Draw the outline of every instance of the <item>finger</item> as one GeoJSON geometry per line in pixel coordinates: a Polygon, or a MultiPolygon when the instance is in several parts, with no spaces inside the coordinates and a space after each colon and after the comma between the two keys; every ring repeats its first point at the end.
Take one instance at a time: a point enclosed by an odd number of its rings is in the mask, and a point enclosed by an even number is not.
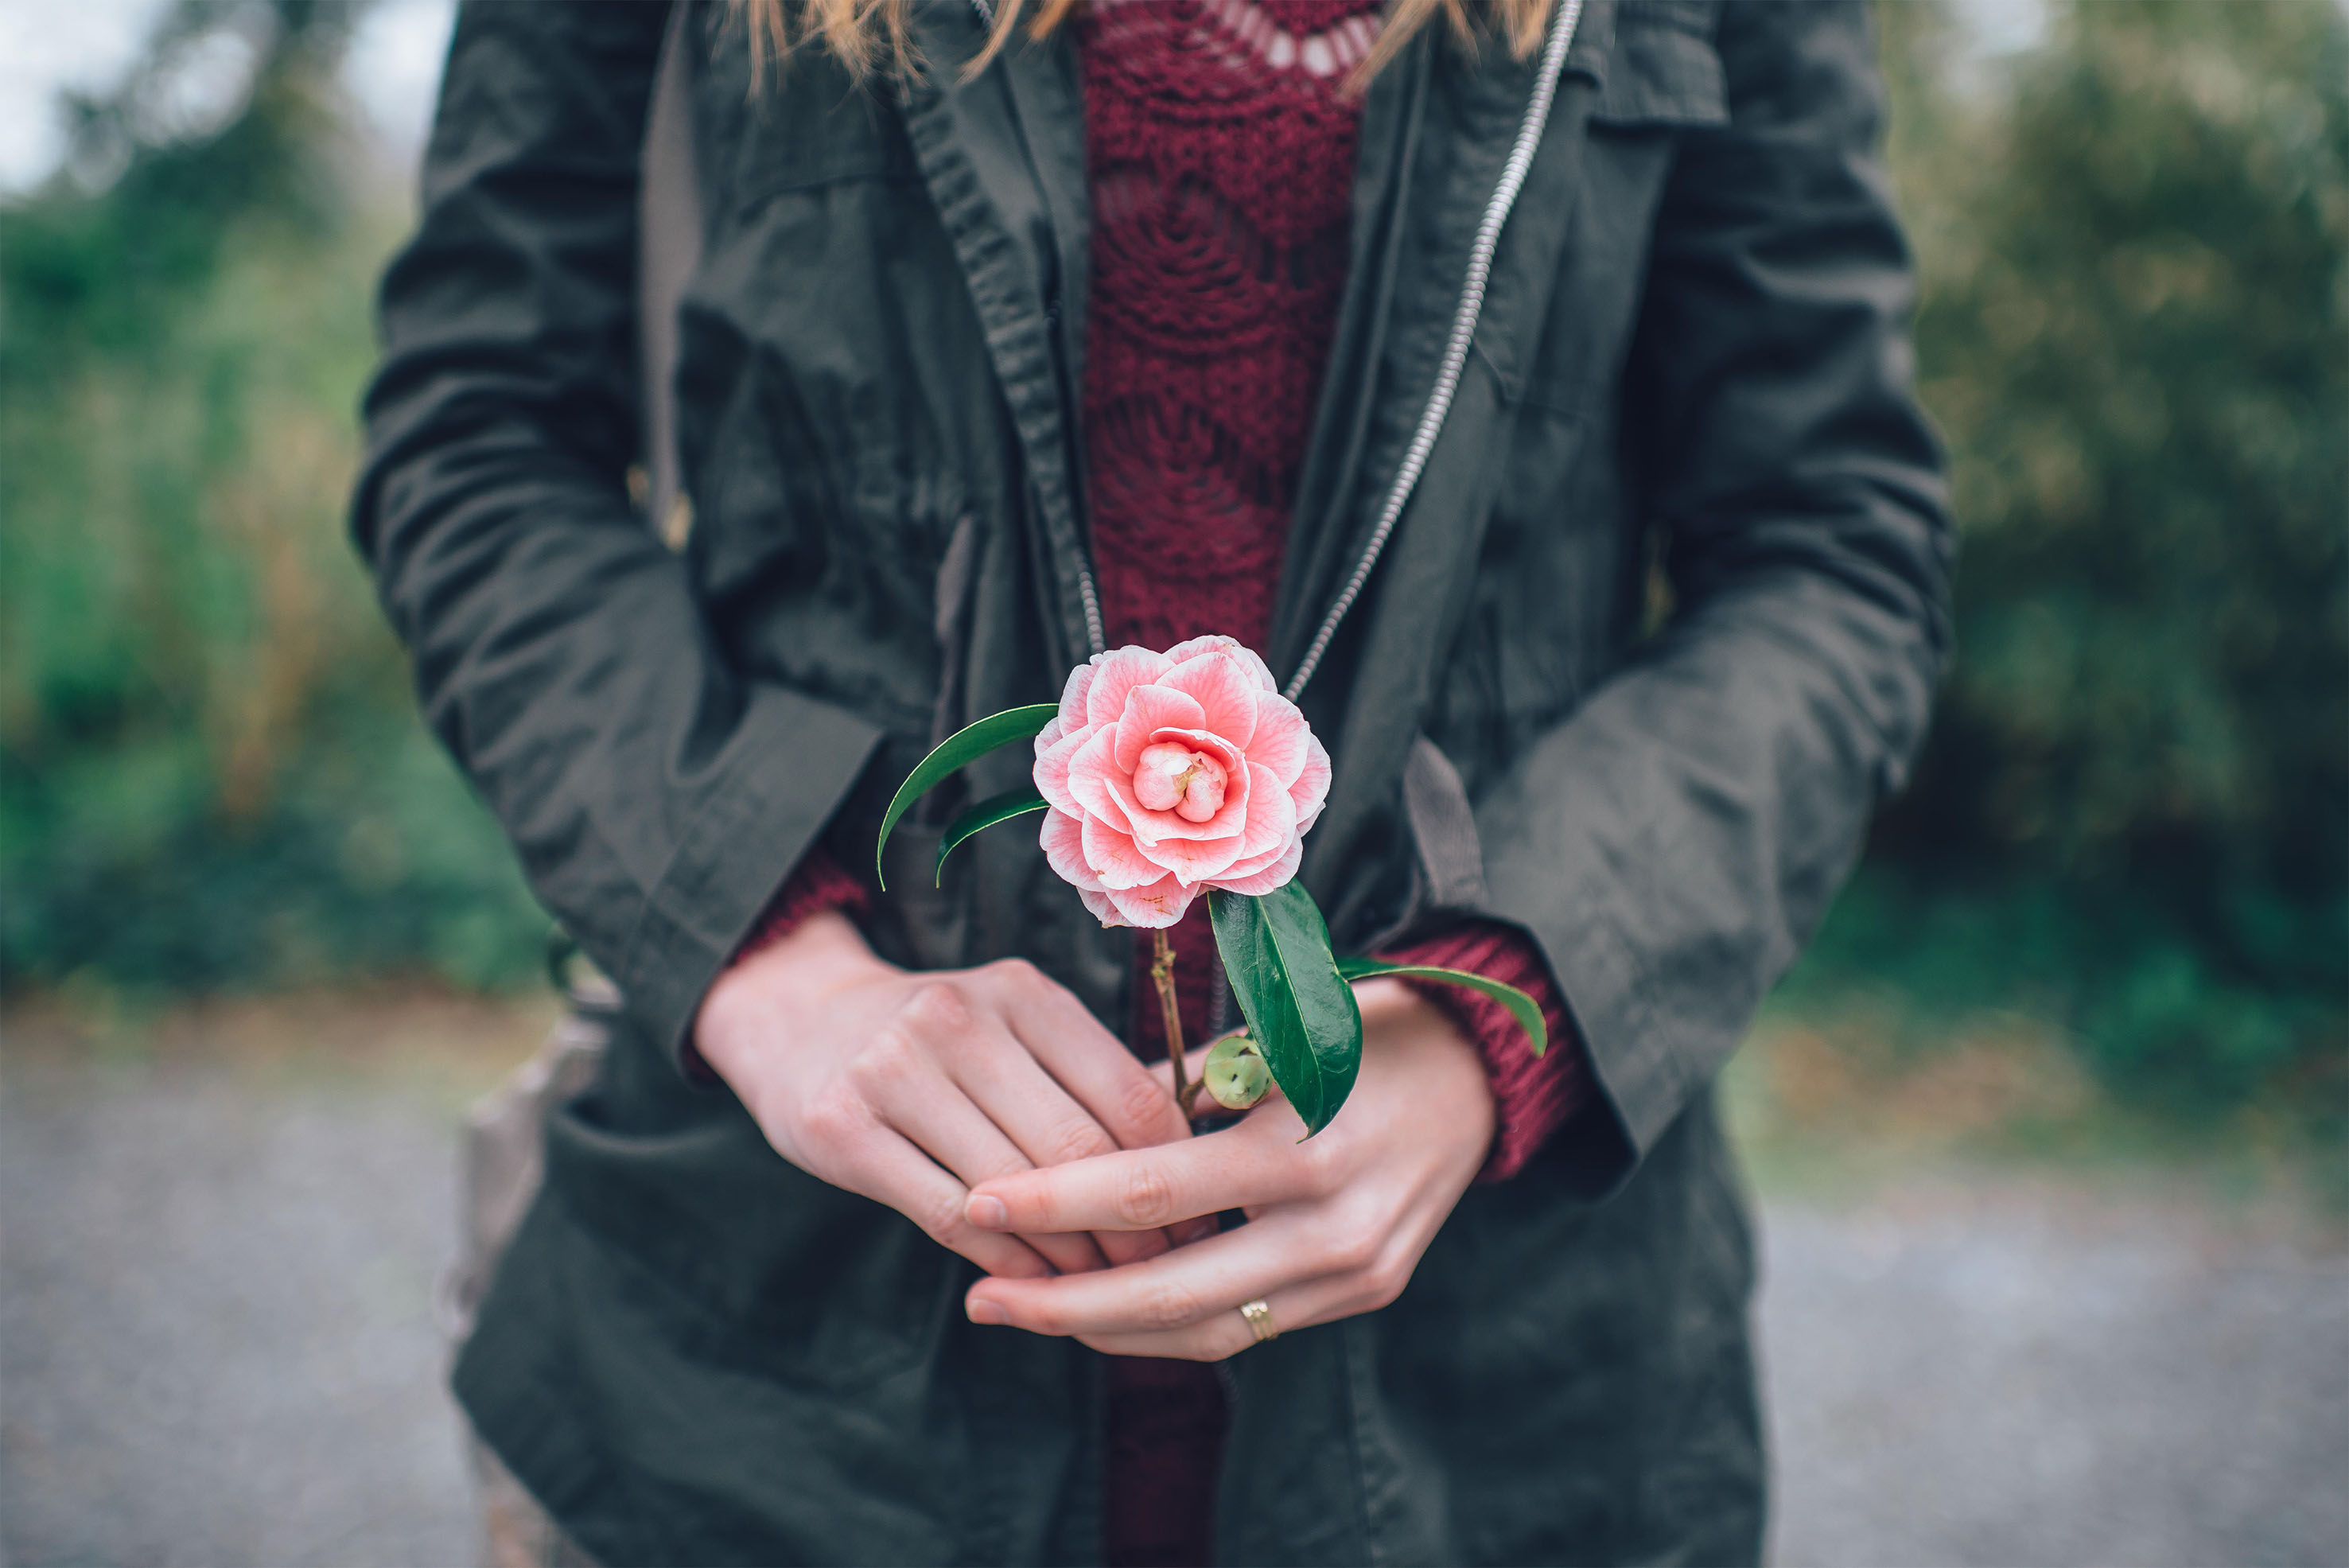
{"type": "Polygon", "coordinates": [[[1323,1150],[1296,1142],[1302,1126],[1284,1103],[1259,1107],[1236,1128],[1150,1149],[1123,1151],[1043,1170],[1033,1170],[988,1180],[975,1189],[969,1218],[983,1228],[1020,1232],[1156,1229],[1187,1219],[1317,1196],[1326,1175],[1323,1150]]]}
{"type": "Polygon", "coordinates": [[[1285,1222],[1263,1222],[1217,1236],[1139,1264],[1055,1279],[978,1281],[967,1294],[967,1311],[975,1322],[1009,1324],[1038,1334],[1065,1336],[1103,1336],[1157,1334],[1185,1328],[1250,1302],[1333,1273],[1361,1272],[1370,1259],[1315,1236],[1300,1216],[1285,1222]]]}
{"type": "MultiPolygon", "coordinates": [[[[1032,1169],[1026,1156],[940,1067],[924,1058],[907,1063],[902,1070],[869,1085],[873,1104],[883,1121],[965,1184],[1032,1169]]],[[[1105,1267],[1105,1256],[1088,1235],[1034,1231],[1022,1238],[1063,1273],[1105,1267]]]]}
{"type": "Polygon", "coordinates": [[[1008,1019],[1026,1049],[1123,1148],[1139,1148],[1188,1138],[1190,1127],[1169,1091],[1069,991],[1024,962],[988,966],[1000,990],[1008,1019]]]}
{"type": "MultiPolygon", "coordinates": [[[[1167,1227],[1167,1233],[1179,1247],[1217,1233],[1221,1228],[1217,1217],[1211,1215],[1179,1220],[1167,1227]]],[[[1185,1054],[1186,1072],[1190,1083],[1196,1085],[1202,1081],[1206,1061],[1214,1040],[1185,1054]]],[[[1227,1111],[1206,1096],[1202,1089],[1194,1112],[1203,1119],[1218,1117],[1227,1119],[1247,1114],[1227,1111]]],[[[1172,1094],[1172,1073],[1164,1058],[1150,1064],[1149,1071],[1172,1094]]],[[[1269,1094],[1277,1098],[1279,1092],[1276,1085],[1269,1094]]]]}
{"type": "MultiPolygon", "coordinates": [[[[1260,1343],[1253,1325],[1236,1305],[1179,1328],[1152,1333],[1077,1336],[1086,1346],[1107,1355],[1211,1362],[1226,1359],[1260,1343]]],[[[1263,1298],[1277,1331],[1286,1333],[1353,1315],[1378,1304],[1345,1276],[1333,1276],[1278,1290],[1263,1298]]]]}
{"type": "Polygon", "coordinates": [[[968,1189],[911,1143],[887,1127],[875,1127],[859,1145],[857,1156],[839,1184],[893,1208],[916,1224],[930,1238],[998,1278],[1031,1278],[1050,1275],[1053,1265],[1022,1239],[971,1228],[961,1213],[968,1189]]]}
{"type": "MultiPolygon", "coordinates": [[[[1173,1095],[1172,1074],[1168,1061],[1164,1057],[1147,1065],[1145,1069],[1156,1085],[1172,1099],[1173,1095]]],[[[1186,1082],[1195,1084],[1201,1082],[1206,1053],[1206,1047],[1198,1047],[1186,1052],[1185,1056],[1186,1082]]],[[[1218,1108],[1210,1100],[1194,1110],[1205,1115],[1218,1108]]]]}
{"type": "MultiPolygon", "coordinates": [[[[989,1176],[1092,1158],[1118,1150],[1110,1135],[1008,1033],[988,1030],[973,1036],[947,1058],[947,1075],[1025,1158],[989,1176]]],[[[1112,1264],[1136,1262],[1166,1251],[1172,1243],[1164,1231],[1102,1232],[1092,1241],[1112,1264]]]]}

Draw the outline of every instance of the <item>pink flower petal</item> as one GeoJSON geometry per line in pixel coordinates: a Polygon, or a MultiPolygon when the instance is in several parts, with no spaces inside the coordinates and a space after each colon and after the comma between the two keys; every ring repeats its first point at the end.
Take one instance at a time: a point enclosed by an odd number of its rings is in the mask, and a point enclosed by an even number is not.
{"type": "Polygon", "coordinates": [[[1083,905],[1103,927],[1123,927],[1126,922],[1106,893],[1080,888],[1079,895],[1083,905]]]}
{"type": "Polygon", "coordinates": [[[1224,634],[1206,634],[1177,643],[1164,652],[1170,664],[1177,664],[1199,656],[1242,646],[1237,639],[1224,634]]]}
{"type": "Polygon", "coordinates": [[[1113,802],[1139,846],[1155,842],[1171,825],[1180,825],[1182,819],[1171,811],[1154,812],[1142,805],[1133,790],[1130,777],[1112,768],[1104,772],[1100,780],[1100,787],[1113,802]]]}
{"type": "Polygon", "coordinates": [[[1224,875],[1241,857],[1242,841],[1237,835],[1212,841],[1165,838],[1138,847],[1138,853],[1161,872],[1173,874],[1187,887],[1211,881],[1224,875]]]}
{"type": "MultiPolygon", "coordinates": [[[[1057,739],[1054,744],[1047,747],[1040,733],[1038,739],[1038,752],[1031,776],[1038,790],[1053,807],[1075,815],[1081,810],[1070,790],[1069,767],[1075,754],[1090,738],[1090,732],[1081,729],[1057,739]]],[[[1049,728],[1058,727],[1058,720],[1049,728]]]]}
{"type": "Polygon", "coordinates": [[[1187,640],[1167,650],[1166,656],[1170,662],[1178,664],[1205,653],[1221,650],[1236,656],[1250,682],[1263,691],[1277,691],[1278,685],[1263,660],[1256,652],[1236,639],[1224,635],[1210,635],[1187,640]]]}
{"type": "Polygon", "coordinates": [[[1185,692],[1154,683],[1133,687],[1126,695],[1124,708],[1116,721],[1115,763],[1121,771],[1130,775],[1137,765],[1141,753],[1152,741],[1154,732],[1162,729],[1196,730],[1204,726],[1206,715],[1200,703],[1185,692]]]}
{"type": "Polygon", "coordinates": [[[1325,805],[1331,780],[1331,763],[1326,750],[1308,731],[1308,759],[1299,777],[1288,789],[1297,806],[1298,832],[1301,835],[1312,826],[1325,805]]]}
{"type": "Polygon", "coordinates": [[[1115,722],[1124,711],[1128,692],[1135,686],[1146,684],[1170,667],[1164,656],[1133,645],[1095,655],[1091,663],[1096,673],[1084,696],[1086,722],[1102,725],[1115,722]]]}
{"type": "Polygon", "coordinates": [[[1252,877],[1278,864],[1288,852],[1287,845],[1278,846],[1259,856],[1242,857],[1212,880],[1212,885],[1220,887],[1252,877]]]}
{"type": "Polygon", "coordinates": [[[1102,888],[1111,890],[1133,888],[1149,885],[1164,876],[1168,868],[1145,858],[1130,835],[1109,826],[1097,817],[1087,815],[1081,825],[1082,857],[1102,888]]]}
{"type": "Polygon", "coordinates": [[[1134,815],[1142,809],[1132,799],[1128,778],[1115,767],[1112,753],[1116,734],[1114,729],[1105,726],[1092,730],[1070,759],[1067,775],[1069,792],[1081,815],[1095,815],[1121,830],[1148,831],[1141,817],[1134,815]]]}
{"type": "Polygon", "coordinates": [[[1089,661],[1076,666],[1066,679],[1060,701],[1060,713],[1055,722],[1064,733],[1085,728],[1084,701],[1096,674],[1094,662],[1089,661]]]}
{"type": "Polygon", "coordinates": [[[1247,748],[1249,761],[1270,768],[1284,789],[1293,785],[1306,766],[1311,737],[1309,728],[1298,708],[1276,693],[1259,692],[1255,694],[1257,709],[1254,734],[1247,748]]]}
{"type": "Polygon", "coordinates": [[[1101,893],[1101,882],[1085,860],[1082,848],[1082,820],[1076,815],[1052,810],[1046,812],[1040,831],[1040,844],[1052,870],[1081,892],[1101,893]]]}
{"type": "Polygon", "coordinates": [[[1256,897],[1271,892],[1293,878],[1301,862],[1301,841],[1292,841],[1289,846],[1270,867],[1244,877],[1218,879],[1214,885],[1227,891],[1256,897]]]}
{"type": "Polygon", "coordinates": [[[1245,753],[1212,732],[1196,729],[1184,730],[1171,727],[1154,732],[1150,738],[1150,743],[1168,742],[1180,743],[1203,752],[1214,758],[1225,770],[1227,780],[1237,778],[1244,769],[1247,759],[1245,753]]]}
{"type": "Polygon", "coordinates": [[[1249,858],[1285,846],[1298,836],[1295,804],[1290,794],[1280,787],[1271,771],[1250,762],[1251,800],[1241,854],[1249,858]]]}
{"type": "Polygon", "coordinates": [[[1128,925],[1142,929],[1165,929],[1178,923],[1197,890],[1182,887],[1171,874],[1149,887],[1129,890],[1111,890],[1106,897],[1128,925]]]}
{"type": "Polygon", "coordinates": [[[1258,699],[1264,695],[1254,685],[1249,673],[1235,656],[1235,649],[1218,649],[1177,664],[1158,679],[1155,689],[1182,691],[1195,699],[1204,717],[1186,727],[1204,728],[1244,750],[1248,748],[1258,725],[1258,699]]]}

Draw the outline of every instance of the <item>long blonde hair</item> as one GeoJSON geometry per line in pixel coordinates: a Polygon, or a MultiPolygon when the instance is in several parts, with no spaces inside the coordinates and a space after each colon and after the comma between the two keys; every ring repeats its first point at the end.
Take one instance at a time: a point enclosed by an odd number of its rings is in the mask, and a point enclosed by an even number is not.
{"type": "MultiPolygon", "coordinates": [[[[755,83],[762,79],[765,64],[812,40],[830,51],[853,77],[862,78],[885,58],[893,68],[908,72],[918,66],[906,18],[908,0],[731,0],[732,6],[747,22],[755,83]],[[795,26],[790,12],[802,12],[795,26]]],[[[1348,86],[1357,90],[1399,53],[1420,29],[1440,14],[1462,43],[1473,45],[1477,32],[1467,0],[1392,0],[1375,47],[1350,75],[1348,86]]],[[[1485,0],[1513,55],[1521,59],[1531,55],[1542,41],[1555,0],[1485,0]]],[[[966,76],[977,75],[1009,41],[1028,6],[1028,0],[995,0],[993,22],[986,46],[966,68],[966,76]]],[[[1082,0],[1038,0],[1026,27],[1033,38],[1045,38],[1076,9],[1082,0]]]]}

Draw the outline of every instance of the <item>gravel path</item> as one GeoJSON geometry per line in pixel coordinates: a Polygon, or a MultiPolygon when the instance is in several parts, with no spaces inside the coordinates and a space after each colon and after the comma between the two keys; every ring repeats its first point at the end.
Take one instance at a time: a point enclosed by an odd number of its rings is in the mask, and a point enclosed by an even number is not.
{"type": "Polygon", "coordinates": [[[2338,1253],[2226,1228],[2197,1209],[2023,1182],[1966,1187],[1920,1181],[1892,1189],[1857,1210],[1768,1204],[1761,1322],[1778,1446],[1776,1560],[1785,1564],[2336,1564],[2349,1563],[2349,1265],[2338,1253]]]}
{"type": "MultiPolygon", "coordinates": [[[[0,1552],[13,1564],[455,1564],[475,1552],[466,1482],[429,1303],[453,1214],[449,1098],[368,1077],[291,1080],[227,1064],[92,1067],[46,1052],[7,1060],[0,1118],[0,1552]]],[[[1861,1207],[1767,1203],[1768,1282],[1761,1312],[1779,1447],[1782,1564],[2344,1563],[2349,1548],[2349,1267],[2336,1251],[2228,1226],[2189,1204],[2090,1193],[2045,1181],[1917,1179],[1889,1185],[1861,1207]]]]}
{"type": "Polygon", "coordinates": [[[263,1095],[221,1075],[21,1072],[10,1062],[0,1110],[0,1549],[13,1564],[442,1565],[477,1557],[455,1417],[440,1381],[444,1353],[429,1313],[433,1279],[453,1235],[453,1147],[445,1118],[400,1100],[334,1086],[280,1088],[263,1095]]]}

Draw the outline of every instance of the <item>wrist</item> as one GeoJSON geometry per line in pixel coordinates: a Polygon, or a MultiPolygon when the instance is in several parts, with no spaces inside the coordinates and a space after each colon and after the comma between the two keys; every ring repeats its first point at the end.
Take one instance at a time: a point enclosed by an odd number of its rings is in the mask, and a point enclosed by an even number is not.
{"type": "Polygon", "coordinates": [[[1355,982],[1352,988],[1363,1022],[1366,1042],[1374,1034],[1404,1033],[1433,1043],[1443,1041],[1471,1058],[1478,1055],[1475,1044],[1453,1017],[1415,987],[1397,978],[1379,977],[1355,982]]]}
{"type": "Polygon", "coordinates": [[[772,1043],[792,1016],[827,998],[898,972],[873,952],[855,925],[837,909],[826,909],[808,915],[787,931],[747,953],[719,974],[705,995],[691,1032],[691,1044],[712,1070],[739,1089],[738,1072],[750,1052],[772,1043]]]}
{"type": "Polygon", "coordinates": [[[1376,1054],[1405,1065],[1414,1081],[1412,1098],[1428,1116],[1438,1117],[1444,1127],[1476,1142],[1479,1160],[1491,1142],[1499,1115],[1496,1096],[1479,1045],[1449,1012],[1434,1003],[1417,987],[1397,979],[1379,978],[1358,982],[1353,988],[1363,1019],[1365,1056],[1376,1054]]]}

